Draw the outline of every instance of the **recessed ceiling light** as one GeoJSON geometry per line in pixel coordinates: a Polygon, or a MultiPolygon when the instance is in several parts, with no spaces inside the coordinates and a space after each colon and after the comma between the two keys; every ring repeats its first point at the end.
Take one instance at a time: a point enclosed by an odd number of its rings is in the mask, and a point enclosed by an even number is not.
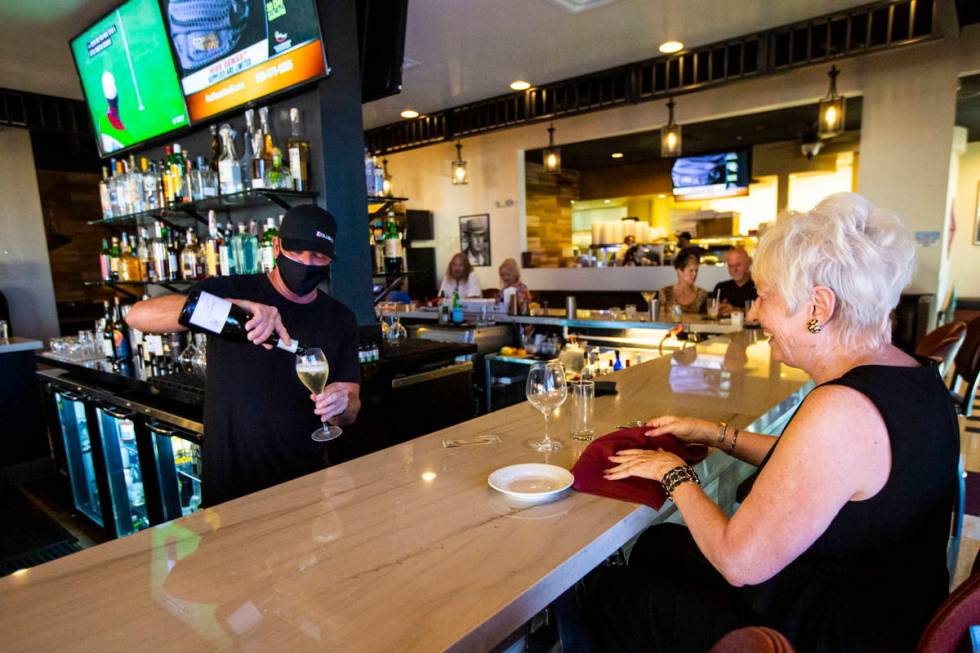
{"type": "Polygon", "coordinates": [[[684,48],[684,43],[674,40],[669,40],[659,45],[659,52],[666,54],[672,54],[678,52],[684,48]]]}
{"type": "Polygon", "coordinates": [[[611,200],[607,199],[605,200],[604,201],[605,204],[610,204],[611,202],[611,200]]]}
{"type": "Polygon", "coordinates": [[[614,159],[620,159],[624,156],[622,152],[614,152],[609,156],[614,159]]]}
{"type": "Polygon", "coordinates": [[[531,86],[530,82],[523,80],[516,80],[510,83],[510,88],[516,91],[521,91],[529,89],[531,86]]]}
{"type": "Polygon", "coordinates": [[[413,109],[405,109],[400,114],[402,118],[410,119],[419,117],[419,112],[413,109]]]}
{"type": "Polygon", "coordinates": [[[659,196],[657,197],[662,199],[667,197],[667,195],[663,193],[662,193],[658,195],[659,196]]]}

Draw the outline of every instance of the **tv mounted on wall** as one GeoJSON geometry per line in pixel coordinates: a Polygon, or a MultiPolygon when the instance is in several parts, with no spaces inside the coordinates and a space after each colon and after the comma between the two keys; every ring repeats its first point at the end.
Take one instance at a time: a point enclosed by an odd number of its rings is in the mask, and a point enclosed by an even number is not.
{"type": "Polygon", "coordinates": [[[747,195],[749,191],[750,173],[750,157],[748,148],[717,153],[677,158],[672,166],[671,173],[674,198],[678,200],[706,199],[747,195]]]}
{"type": "Polygon", "coordinates": [[[157,0],[128,0],[92,24],[69,42],[93,125],[100,153],[103,157],[135,146],[171,131],[189,125],[189,117],[172,57],[163,18],[157,0]]]}

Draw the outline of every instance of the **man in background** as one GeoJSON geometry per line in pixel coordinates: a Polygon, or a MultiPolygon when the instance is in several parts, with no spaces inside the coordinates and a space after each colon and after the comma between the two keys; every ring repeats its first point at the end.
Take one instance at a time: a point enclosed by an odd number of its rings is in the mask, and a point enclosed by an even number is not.
{"type": "Polygon", "coordinates": [[[744,249],[734,248],[727,253],[727,267],[731,279],[717,284],[712,292],[712,296],[720,296],[719,315],[724,316],[730,316],[732,311],[736,309],[745,311],[746,302],[756,300],[757,294],[755,285],[750,273],[752,259],[744,249]]]}

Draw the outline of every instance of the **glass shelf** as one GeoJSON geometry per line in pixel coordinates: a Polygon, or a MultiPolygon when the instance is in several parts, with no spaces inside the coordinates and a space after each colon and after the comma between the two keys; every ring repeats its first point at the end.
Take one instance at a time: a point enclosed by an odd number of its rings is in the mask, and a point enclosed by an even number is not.
{"type": "Polygon", "coordinates": [[[228,210],[264,206],[273,204],[285,209],[305,201],[315,202],[318,193],[286,190],[254,189],[235,193],[222,195],[185,203],[169,205],[165,208],[139,212],[119,216],[88,221],[88,225],[114,225],[135,224],[141,219],[166,221],[173,218],[188,218],[206,223],[206,217],[201,214],[209,210],[228,210]]]}
{"type": "Polygon", "coordinates": [[[369,206],[374,205],[382,205],[378,208],[373,210],[369,210],[369,217],[372,219],[388,211],[394,204],[408,201],[408,198],[400,197],[372,196],[367,196],[367,203],[369,206]]]}
{"type": "Polygon", "coordinates": [[[159,286],[167,289],[173,292],[182,292],[199,280],[165,280],[153,281],[146,280],[142,281],[84,281],[83,285],[90,287],[104,287],[113,289],[123,295],[136,298],[141,297],[143,293],[135,288],[144,288],[151,285],[159,286]]]}

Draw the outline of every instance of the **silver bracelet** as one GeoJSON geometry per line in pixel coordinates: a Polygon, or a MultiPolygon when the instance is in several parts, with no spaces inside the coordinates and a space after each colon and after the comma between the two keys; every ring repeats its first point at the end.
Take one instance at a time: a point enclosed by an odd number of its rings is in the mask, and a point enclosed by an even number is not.
{"type": "Polygon", "coordinates": [[[720,447],[724,442],[727,428],[728,424],[724,421],[719,421],[719,428],[717,444],[720,447]]]}
{"type": "Polygon", "coordinates": [[[700,481],[694,469],[691,465],[683,465],[674,468],[667,472],[663,477],[661,481],[665,491],[667,498],[672,500],[674,491],[678,485],[687,482],[693,482],[700,486],[700,481]]]}

